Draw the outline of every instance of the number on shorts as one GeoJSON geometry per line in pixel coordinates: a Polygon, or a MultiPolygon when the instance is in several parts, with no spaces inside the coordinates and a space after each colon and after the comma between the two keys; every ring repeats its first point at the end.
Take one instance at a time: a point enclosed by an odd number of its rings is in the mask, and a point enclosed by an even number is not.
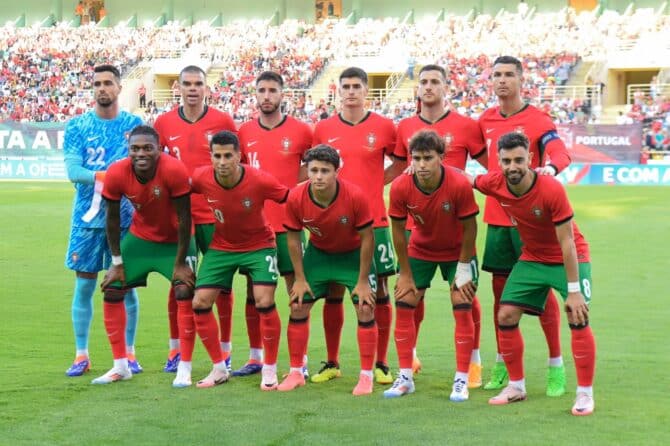
{"type": "Polygon", "coordinates": [[[585,297],[590,299],[591,297],[591,292],[590,281],[586,278],[582,280],[582,283],[583,293],[585,297]]]}
{"type": "Polygon", "coordinates": [[[380,262],[384,264],[391,263],[394,261],[394,253],[390,241],[387,245],[383,244],[378,245],[377,250],[381,253],[380,258],[380,262]]]}
{"type": "Polygon", "coordinates": [[[197,266],[198,260],[197,256],[187,256],[186,255],[185,260],[190,269],[194,272],[197,270],[197,266]]]}
{"type": "Polygon", "coordinates": [[[87,157],[86,164],[90,166],[105,166],[105,162],[104,160],[105,154],[105,150],[102,146],[97,148],[87,148],[87,157]]]}
{"type": "Polygon", "coordinates": [[[377,292],[377,279],[376,274],[372,273],[368,275],[368,278],[369,284],[374,294],[375,293],[377,292]]]}
{"type": "Polygon", "coordinates": [[[275,281],[278,277],[278,262],[276,256],[271,256],[269,255],[265,257],[265,259],[268,263],[268,272],[272,274],[272,277],[275,281]]]}

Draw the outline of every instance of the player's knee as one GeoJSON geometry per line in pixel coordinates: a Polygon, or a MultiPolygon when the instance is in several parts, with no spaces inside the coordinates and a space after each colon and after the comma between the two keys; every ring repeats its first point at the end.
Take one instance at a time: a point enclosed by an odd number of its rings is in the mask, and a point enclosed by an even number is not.
{"type": "Polygon", "coordinates": [[[193,298],[193,290],[188,286],[184,284],[178,284],[174,286],[174,294],[176,300],[189,300],[193,298]]]}
{"type": "Polygon", "coordinates": [[[499,310],[497,316],[499,325],[509,326],[513,325],[518,324],[522,313],[520,309],[516,307],[508,305],[502,305],[499,310]]]}
{"type": "Polygon", "coordinates": [[[202,310],[211,309],[213,305],[213,301],[212,303],[209,298],[208,300],[204,295],[196,293],[193,299],[192,307],[194,311],[198,310],[202,310]]]}
{"type": "Polygon", "coordinates": [[[292,303],[291,306],[290,319],[300,320],[305,319],[309,317],[310,309],[311,305],[305,304],[300,305],[297,303],[292,303]]]}
{"type": "Polygon", "coordinates": [[[368,305],[364,305],[360,307],[357,304],[356,309],[359,322],[366,322],[372,320],[374,320],[374,315],[375,315],[373,306],[368,305]]]}
{"type": "Polygon", "coordinates": [[[112,289],[104,289],[103,301],[110,303],[117,303],[123,301],[126,293],[124,290],[112,289]]]}

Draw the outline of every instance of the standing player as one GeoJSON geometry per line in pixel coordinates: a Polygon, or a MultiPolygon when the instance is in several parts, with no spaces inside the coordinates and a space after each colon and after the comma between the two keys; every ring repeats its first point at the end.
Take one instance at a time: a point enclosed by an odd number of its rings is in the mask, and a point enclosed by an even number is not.
{"type": "MultiPolygon", "coordinates": [[[[206,84],[206,73],[199,66],[189,65],[181,70],[179,77],[179,89],[182,99],[182,105],[158,117],[154,125],[160,136],[160,143],[169,153],[182,161],[191,175],[197,167],[211,165],[209,143],[213,134],[223,130],[235,131],[235,125],[232,119],[227,113],[209,107],[205,104],[206,84]]],[[[195,237],[196,245],[200,253],[205,253],[211,241],[215,220],[204,198],[198,194],[192,194],[191,199],[192,219],[195,225],[195,237]]],[[[170,328],[169,354],[164,370],[168,372],[175,372],[180,358],[178,334],[177,305],[173,291],[171,288],[168,301],[168,309],[170,328]]],[[[219,314],[221,330],[220,338],[229,364],[231,329],[231,318],[233,297],[232,292],[222,292],[216,301],[219,314]]]]}
{"type": "Polygon", "coordinates": [[[373,218],[366,195],[352,183],[337,179],[340,162],[336,149],[325,145],[319,145],[308,152],[305,158],[310,181],[299,186],[290,192],[287,204],[288,247],[295,274],[295,280],[290,294],[291,302],[291,313],[287,333],[291,367],[289,375],[279,386],[279,391],[289,391],[305,384],[302,368],[303,355],[307,345],[309,334],[309,314],[315,300],[327,296],[330,283],[336,283],[348,288],[356,309],[358,320],[357,334],[361,367],[358,383],[353,390],[355,396],[370,394],[373,389],[373,369],[378,335],[374,317],[375,296],[371,285],[377,283],[372,269],[374,241],[372,228],[373,218]],[[310,240],[303,256],[301,235],[305,226],[310,232],[310,240]]]}
{"type": "MultiPolygon", "coordinates": [[[[447,74],[443,67],[436,65],[426,65],[420,70],[417,94],[420,105],[420,113],[404,119],[398,124],[397,140],[394,156],[399,159],[408,159],[410,139],[419,131],[425,129],[434,130],[445,142],[445,151],[442,161],[443,165],[456,167],[461,170],[465,169],[468,156],[487,166],[486,148],[476,121],[461,115],[447,107],[446,98],[447,74]]],[[[481,312],[479,300],[475,297],[472,303],[472,313],[475,326],[474,344],[470,362],[468,387],[476,388],[481,386],[481,361],[479,349],[481,312]]],[[[416,339],[418,339],[419,328],[425,314],[424,298],[423,293],[414,312],[415,317],[416,339]]],[[[414,348],[413,372],[418,373],[422,367],[414,348]]],[[[407,229],[411,231],[413,223],[410,214],[407,219],[408,225],[407,229]]]]}
{"type": "MultiPolygon", "coordinates": [[[[132,378],[128,365],[123,328],[126,322],[126,311],[121,302],[128,289],[145,285],[149,273],[155,270],[172,282],[177,299],[189,301],[193,296],[194,268],[197,260],[195,248],[191,241],[190,188],[188,172],[182,163],[166,155],[162,155],[158,145],[159,136],[153,128],[141,125],[132,130],[129,137],[129,157],[111,165],[106,178],[103,194],[108,206],[106,225],[107,237],[112,255],[112,265],[101,284],[104,294],[104,321],[115,364],[107,373],[93,380],[93,384],[106,384],[132,378]],[[128,234],[120,241],[120,200],[125,196],[136,209],[128,234]]],[[[188,334],[179,337],[182,342],[187,342],[188,334]]],[[[190,337],[191,346],[195,337],[193,332],[190,337]]]]}
{"type": "MultiPolygon", "coordinates": [[[[260,330],[264,351],[261,390],[274,390],[278,386],[276,371],[281,325],[274,298],[278,275],[275,236],[263,213],[264,201],[269,200],[279,203],[285,202],[289,190],[270,174],[240,165],[241,156],[238,138],[232,132],[222,131],[212,136],[211,149],[212,166],[200,168],[193,175],[193,190],[205,197],[216,219],[214,234],[210,248],[205,255],[199,272],[193,304],[195,326],[214,364],[212,372],[198,383],[198,387],[211,387],[227,381],[229,375],[224,363],[224,353],[216,338],[217,328],[211,308],[221,289],[231,290],[234,272],[240,269],[246,271],[251,279],[256,308],[260,315],[260,330]]],[[[177,374],[178,379],[190,384],[190,363],[187,371],[181,360],[177,374]]]]}
{"type": "MultiPolygon", "coordinates": [[[[488,148],[488,167],[491,172],[499,169],[497,146],[498,139],[503,135],[510,132],[524,133],[530,141],[530,152],[534,154],[531,163],[538,173],[545,175],[555,175],[569,165],[570,159],[565,146],[559,137],[555,126],[549,117],[536,108],[523,102],[521,97],[522,67],[520,60],[510,56],[502,56],[495,59],[492,74],[494,91],[499,101],[499,105],[485,111],[479,119],[479,126],[488,148]]],[[[494,316],[498,313],[500,299],[507,279],[521,252],[521,243],[517,232],[504,208],[491,197],[486,197],[484,220],[488,225],[482,269],[491,272],[494,298],[494,316]]],[[[548,396],[561,396],[565,391],[565,370],[561,354],[560,341],[560,313],[558,303],[551,290],[544,311],[538,312],[549,349],[549,362],[546,391],[548,396]]],[[[496,363],[492,370],[491,379],[483,388],[490,390],[503,388],[508,375],[502,360],[497,329],[496,330],[498,353],[496,363]]],[[[497,317],[493,321],[497,327],[497,317]]]]}
{"type": "Polygon", "coordinates": [[[576,400],[572,408],[573,415],[589,415],[594,411],[593,384],[596,345],[590,325],[588,304],[592,294],[589,246],[574,221],[572,209],[563,186],[553,178],[535,173],[531,167],[534,154],[529,151],[529,139],[521,133],[509,133],[498,137],[498,161],[501,169],[475,178],[472,184],[481,192],[495,199],[503,206],[517,228],[523,244],[521,256],[513,268],[505,286],[497,315],[501,351],[509,374],[509,383],[500,394],[488,400],[491,405],[501,405],[524,400],[526,396],[523,363],[524,345],[518,322],[525,311],[541,312],[546,302],[548,289],[556,289],[563,297],[570,327],[573,359],[575,363],[578,384],[576,400]]]}
{"type": "MultiPolygon", "coordinates": [[[[319,122],[315,128],[314,144],[326,144],[338,150],[342,163],[339,178],[355,184],[368,193],[374,219],[373,228],[375,244],[374,252],[375,266],[378,279],[376,294],[375,317],[379,335],[374,375],[377,383],[389,384],[394,381],[388,367],[387,355],[392,317],[392,308],[390,304],[387,283],[388,276],[395,273],[395,261],[388,226],[388,220],[383,196],[384,184],[388,183],[401,172],[404,162],[394,158],[394,163],[384,171],[385,156],[391,156],[395,146],[395,128],[392,121],[373,112],[364,110],[368,91],[367,74],[361,68],[351,67],[344,70],[339,77],[339,96],[341,100],[341,113],[319,122]]],[[[339,346],[344,317],[342,302],[345,287],[339,286],[331,287],[324,305],[323,314],[328,360],[320,372],[312,377],[312,382],[324,382],[339,376],[339,346]]]]}
{"type": "Polygon", "coordinates": [[[468,374],[475,333],[472,309],[476,291],[478,266],[475,254],[475,245],[477,228],[476,217],[479,211],[470,185],[461,173],[450,167],[442,165],[445,152],[445,142],[442,136],[431,130],[421,130],[410,139],[410,151],[414,172],[413,176],[403,175],[395,179],[391,187],[389,214],[392,220],[392,234],[400,269],[395,291],[396,309],[395,339],[401,371],[393,386],[384,392],[386,398],[398,397],[414,392],[413,372],[412,365],[416,334],[414,313],[439,266],[443,278],[452,284],[451,300],[455,322],[455,346],[457,366],[450,399],[456,402],[468,400],[468,374]],[[412,215],[414,223],[409,243],[405,234],[405,227],[408,215],[412,215]]]}
{"type": "MultiPolygon", "coordinates": [[[[110,255],[104,232],[106,206],[101,196],[105,172],[111,164],[127,155],[127,133],[142,122],[140,118],[119,109],[118,99],[121,89],[120,72],[113,65],[101,65],[94,68],[93,84],[96,102],[94,109],[69,121],[65,131],[64,142],[65,161],[68,177],[75,186],[71,228],[65,266],[75,271],[76,277],[72,308],[72,316],[76,346],[76,357],[73,364],[65,373],[69,376],[80,376],[90,369],[88,346],[90,327],[93,315],[93,295],[95,290],[98,272],[109,267],[110,255]]],[[[136,291],[130,289],[124,298],[128,317],[126,328],[127,352],[131,369],[135,374],[143,371],[135,357],[134,344],[139,310],[136,291]]],[[[133,210],[129,202],[125,199],[121,204],[121,224],[124,234],[129,225],[133,210]]]]}
{"type": "MultiPolygon", "coordinates": [[[[312,133],[308,125],[282,113],[280,108],[283,98],[283,80],[280,74],[266,70],[256,78],[256,99],[260,114],[258,119],[246,122],[239,129],[240,148],[242,153],[242,162],[271,174],[287,187],[292,189],[300,181],[306,179],[305,169],[300,166],[305,152],[311,147],[312,133]]],[[[277,245],[277,256],[279,273],[285,278],[287,290],[292,288],[294,276],[287,245],[285,205],[271,202],[266,203],[264,212],[275,233],[277,245]]],[[[249,361],[241,368],[232,372],[233,376],[244,376],[260,372],[262,363],[262,345],[260,333],[260,319],[256,307],[251,287],[249,283],[245,311],[250,347],[249,361]]]]}

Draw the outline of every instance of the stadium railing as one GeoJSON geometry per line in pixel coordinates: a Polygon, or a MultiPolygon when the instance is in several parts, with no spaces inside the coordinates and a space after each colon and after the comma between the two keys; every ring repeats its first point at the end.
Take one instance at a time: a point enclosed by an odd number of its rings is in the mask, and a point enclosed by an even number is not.
{"type": "Polygon", "coordinates": [[[546,101],[554,101],[568,98],[573,100],[577,99],[584,100],[591,100],[592,105],[600,105],[601,99],[601,85],[577,85],[555,86],[547,85],[539,87],[539,92],[537,100],[541,102],[546,101]]]}
{"type": "Polygon", "coordinates": [[[670,83],[653,84],[647,83],[649,84],[631,84],[627,85],[627,104],[634,104],[636,99],[636,94],[641,93],[642,98],[653,97],[670,97],[670,83]]]}

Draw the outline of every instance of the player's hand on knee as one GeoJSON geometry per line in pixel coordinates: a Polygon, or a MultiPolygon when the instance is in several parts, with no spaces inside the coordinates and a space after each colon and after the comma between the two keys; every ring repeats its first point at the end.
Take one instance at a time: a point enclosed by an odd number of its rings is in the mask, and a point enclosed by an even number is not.
{"type": "Polygon", "coordinates": [[[352,296],[358,296],[358,306],[360,310],[365,305],[369,305],[374,310],[375,304],[376,296],[372,289],[367,281],[362,283],[359,282],[356,286],[351,292],[352,296]]]}
{"type": "Polygon", "coordinates": [[[568,296],[565,302],[565,306],[570,322],[575,325],[585,325],[588,321],[588,306],[581,292],[568,293],[568,296]]]}
{"type": "Polygon", "coordinates": [[[112,265],[106,273],[102,281],[100,286],[102,290],[106,289],[109,285],[115,282],[121,282],[121,284],[125,286],[125,271],[122,263],[119,265],[112,265]]]}
{"type": "MultiPolygon", "coordinates": [[[[460,288],[457,288],[454,286],[451,287],[451,300],[453,305],[466,304],[470,304],[473,300],[475,295],[471,288],[467,286],[467,284],[460,288]]],[[[468,284],[472,284],[471,282],[468,284]]]]}
{"type": "Polygon", "coordinates": [[[308,295],[315,299],[314,295],[307,281],[303,280],[296,280],[294,283],[290,293],[289,305],[297,304],[299,308],[302,306],[303,300],[305,295],[308,295]]]}
{"type": "Polygon", "coordinates": [[[173,270],[172,282],[180,282],[187,286],[188,288],[193,289],[195,284],[195,277],[194,273],[189,266],[185,263],[176,263],[173,270]]]}
{"type": "Polygon", "coordinates": [[[394,296],[396,300],[401,300],[409,295],[413,295],[414,296],[418,295],[418,290],[414,281],[412,277],[406,274],[400,273],[396,282],[394,289],[394,296]]]}

